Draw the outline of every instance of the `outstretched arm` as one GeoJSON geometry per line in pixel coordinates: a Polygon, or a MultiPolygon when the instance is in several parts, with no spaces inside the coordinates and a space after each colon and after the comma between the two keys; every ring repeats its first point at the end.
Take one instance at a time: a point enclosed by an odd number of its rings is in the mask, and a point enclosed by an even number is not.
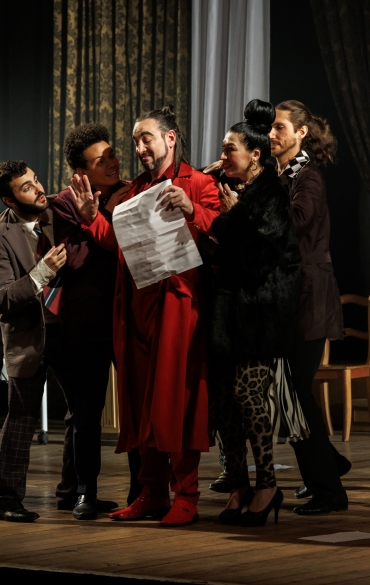
{"type": "Polygon", "coordinates": [[[92,224],[98,213],[100,191],[92,192],[91,186],[88,177],[84,174],[82,178],[76,173],[72,179],[72,185],[68,187],[76,208],[87,224],[92,224]]]}
{"type": "Polygon", "coordinates": [[[88,177],[84,174],[82,178],[75,174],[72,180],[72,185],[68,187],[70,193],[74,204],[77,210],[82,217],[84,221],[81,226],[97,243],[110,252],[116,254],[118,253],[116,239],[112,225],[108,222],[98,210],[100,191],[93,193],[91,187],[88,177]]]}

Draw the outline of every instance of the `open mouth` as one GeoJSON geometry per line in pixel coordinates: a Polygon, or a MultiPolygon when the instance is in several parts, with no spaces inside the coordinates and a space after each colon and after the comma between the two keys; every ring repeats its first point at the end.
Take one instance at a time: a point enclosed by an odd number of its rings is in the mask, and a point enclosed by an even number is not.
{"type": "Polygon", "coordinates": [[[115,170],[109,173],[108,172],[106,176],[110,177],[113,176],[117,174],[117,170],[115,170]]]}

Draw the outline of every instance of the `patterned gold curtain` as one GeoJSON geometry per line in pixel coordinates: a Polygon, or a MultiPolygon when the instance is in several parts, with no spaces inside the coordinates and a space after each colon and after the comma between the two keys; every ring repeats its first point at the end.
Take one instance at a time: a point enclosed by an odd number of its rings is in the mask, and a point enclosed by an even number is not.
{"type": "Polygon", "coordinates": [[[153,108],[159,108],[169,102],[174,105],[179,127],[185,136],[188,125],[188,104],[190,97],[190,74],[191,4],[188,0],[54,0],[54,88],[51,100],[48,189],[50,193],[58,192],[70,182],[71,170],[64,160],[63,147],[65,138],[71,129],[81,123],[100,122],[108,127],[111,137],[111,143],[120,161],[122,178],[134,178],[138,173],[138,165],[131,137],[133,125],[137,116],[153,108]]]}

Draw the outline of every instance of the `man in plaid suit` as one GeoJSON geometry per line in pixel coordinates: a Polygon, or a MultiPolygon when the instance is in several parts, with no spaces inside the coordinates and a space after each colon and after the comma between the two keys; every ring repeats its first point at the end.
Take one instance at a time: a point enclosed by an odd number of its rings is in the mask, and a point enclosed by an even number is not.
{"type": "Polygon", "coordinates": [[[58,288],[55,283],[57,274],[66,262],[66,253],[64,244],[55,247],[48,199],[34,172],[22,161],[10,161],[0,164],[0,197],[7,207],[0,216],[0,321],[4,346],[4,356],[9,379],[9,410],[0,435],[0,519],[17,522],[32,522],[40,516],[36,513],[26,510],[22,503],[26,488],[26,476],[29,464],[30,448],[40,410],[47,370],[50,365],[64,389],[69,387],[63,344],[58,315],[58,288]]]}

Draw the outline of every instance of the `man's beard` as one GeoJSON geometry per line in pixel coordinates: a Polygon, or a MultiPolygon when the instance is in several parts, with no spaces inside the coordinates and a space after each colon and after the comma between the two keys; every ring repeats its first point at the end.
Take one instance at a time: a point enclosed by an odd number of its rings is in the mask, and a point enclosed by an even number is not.
{"type": "Polygon", "coordinates": [[[48,199],[44,204],[40,205],[36,205],[37,200],[41,196],[46,194],[40,193],[36,199],[34,203],[25,203],[20,201],[13,195],[15,201],[18,209],[23,215],[27,215],[31,216],[38,215],[43,211],[49,207],[49,203],[48,199]]]}
{"type": "MultiPolygon", "coordinates": [[[[146,171],[158,171],[161,167],[168,154],[168,147],[166,143],[164,143],[165,147],[165,154],[159,158],[155,159],[150,163],[144,163],[142,160],[142,164],[146,171]]],[[[151,156],[153,156],[152,153],[151,156]]]]}
{"type": "Polygon", "coordinates": [[[277,154],[273,154],[271,155],[276,157],[277,159],[283,156],[290,150],[297,145],[297,139],[295,136],[288,145],[282,150],[277,154]]]}

